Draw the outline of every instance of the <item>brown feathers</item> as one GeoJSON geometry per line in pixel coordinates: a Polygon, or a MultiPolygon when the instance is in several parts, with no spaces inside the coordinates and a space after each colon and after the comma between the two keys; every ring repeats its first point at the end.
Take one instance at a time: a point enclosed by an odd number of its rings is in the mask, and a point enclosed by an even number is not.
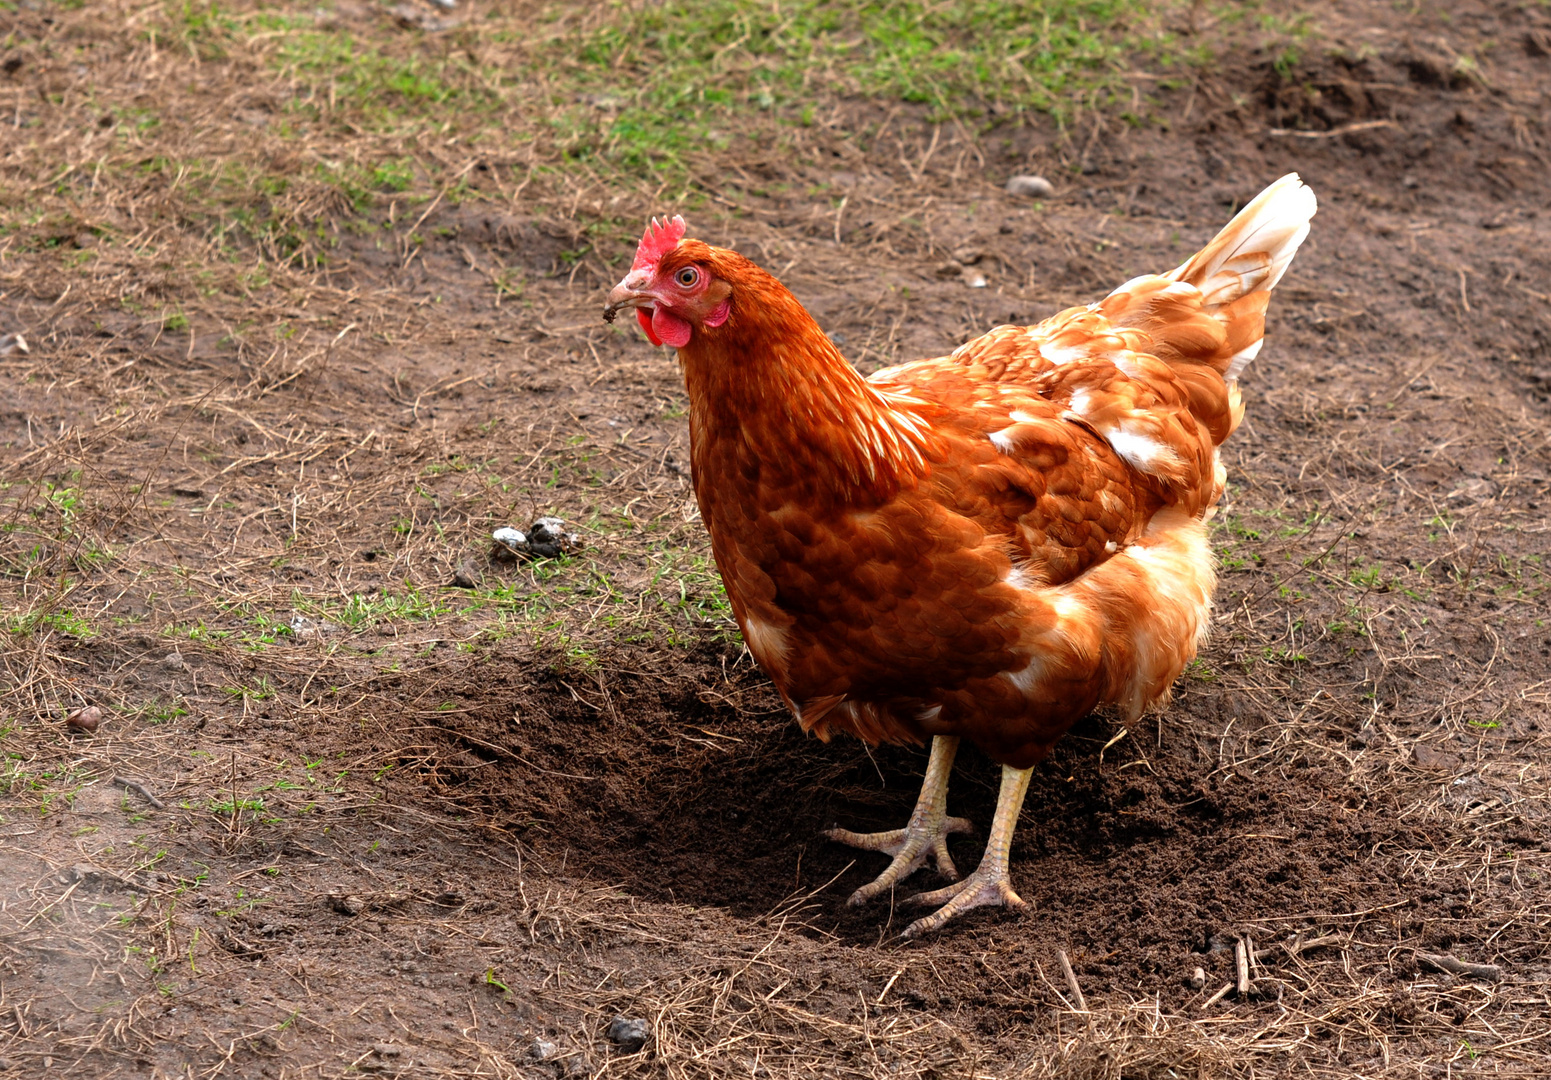
{"type": "Polygon", "coordinates": [[[679,318],[692,328],[680,355],[689,391],[695,490],[730,601],[751,650],[806,727],[823,737],[844,730],[871,741],[922,741],[934,735],[962,735],[1000,762],[1022,768],[1041,758],[1070,725],[1101,701],[1116,705],[1130,719],[1163,698],[1205,635],[1215,578],[1204,526],[1225,479],[1217,452],[1242,415],[1235,378],[1259,349],[1267,300],[1307,231],[1315,199],[1294,175],[1273,184],[1198,254],[1170,274],[1134,279],[1097,304],[1065,311],[1034,327],[1000,326],[945,357],[889,369],[863,381],[783,285],[741,256],[687,240],[620,284],[610,302],[652,307],[654,323],[679,318]],[[666,280],[696,285],[681,297],[666,280]]]}

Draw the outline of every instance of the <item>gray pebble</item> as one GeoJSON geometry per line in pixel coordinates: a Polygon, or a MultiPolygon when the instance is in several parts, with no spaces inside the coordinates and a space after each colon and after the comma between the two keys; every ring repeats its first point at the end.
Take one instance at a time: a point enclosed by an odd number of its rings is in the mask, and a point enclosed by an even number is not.
{"type": "Polygon", "coordinates": [[[625,1049],[632,1051],[639,1050],[646,1042],[649,1032],[649,1027],[645,1019],[616,1017],[611,1022],[606,1033],[608,1038],[625,1049]]]}
{"type": "Polygon", "coordinates": [[[556,1057],[557,1049],[555,1044],[541,1038],[535,1038],[529,1049],[529,1056],[538,1061],[548,1061],[556,1057]]]}
{"type": "Polygon", "coordinates": [[[476,589],[479,583],[480,573],[472,558],[468,558],[459,563],[454,572],[452,584],[456,587],[468,589],[476,589]]]}
{"type": "Polygon", "coordinates": [[[1199,990],[1204,988],[1206,980],[1204,969],[1200,967],[1196,967],[1187,980],[1187,985],[1194,989],[1199,990]]]}
{"type": "Polygon", "coordinates": [[[1040,176],[1026,175],[1018,175],[1009,179],[1004,190],[1011,195],[1039,199],[1048,198],[1054,194],[1054,187],[1048,180],[1040,176]]]}

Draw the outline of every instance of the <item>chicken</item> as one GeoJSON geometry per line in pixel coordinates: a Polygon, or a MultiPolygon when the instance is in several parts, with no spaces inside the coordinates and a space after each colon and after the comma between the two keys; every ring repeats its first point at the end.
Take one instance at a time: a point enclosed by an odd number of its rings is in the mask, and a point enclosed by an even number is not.
{"type": "Polygon", "coordinates": [[[833,840],[893,857],[885,871],[849,899],[856,905],[887,891],[929,860],[954,884],[913,898],[938,910],[910,924],[904,936],[919,937],[974,906],[1025,906],[1008,877],[1009,847],[1033,768],[1072,725],[1100,704],[1115,707],[1127,724],[1161,703],[1206,636],[1216,575],[1206,527],[1226,481],[1218,450],[1243,417],[1238,377],[1261,348],[1267,302],[1309,229],[1317,200],[1295,173],[1270,185],[1200,252],[1170,273],[1134,278],[1097,303],[1064,311],[1035,326],[1000,326],[944,356],[859,376],[788,289],[744,256],[686,238],[683,218],[648,225],[629,273],[609,295],[605,318],[632,307],[651,342],[676,347],[688,390],[693,484],[718,568],[748,647],[805,730],[824,738],[846,731],[870,743],[932,743],[921,795],[905,828],[881,833],[829,832],[833,840]],[[979,868],[960,881],[945,840],[971,825],[947,814],[947,777],[963,739],[1002,765],[1002,789],[979,868]]]}

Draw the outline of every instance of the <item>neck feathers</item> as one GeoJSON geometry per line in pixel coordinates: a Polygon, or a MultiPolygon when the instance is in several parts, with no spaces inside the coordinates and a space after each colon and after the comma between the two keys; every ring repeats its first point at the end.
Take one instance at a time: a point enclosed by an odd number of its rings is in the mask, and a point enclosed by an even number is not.
{"type": "Polygon", "coordinates": [[[920,403],[901,395],[881,392],[861,378],[797,301],[777,280],[734,253],[716,252],[734,265],[716,268],[734,287],[731,313],[724,324],[712,331],[698,330],[680,355],[690,396],[697,480],[703,465],[714,467],[717,443],[739,444],[757,459],[757,472],[765,482],[825,487],[831,496],[847,503],[885,499],[924,472],[931,433],[920,403]]]}

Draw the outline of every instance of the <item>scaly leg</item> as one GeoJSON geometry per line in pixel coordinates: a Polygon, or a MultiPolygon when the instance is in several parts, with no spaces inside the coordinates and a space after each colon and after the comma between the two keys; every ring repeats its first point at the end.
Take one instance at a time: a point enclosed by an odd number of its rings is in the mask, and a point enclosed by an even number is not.
{"type": "Polygon", "coordinates": [[[981,863],[968,878],[940,890],[916,895],[911,901],[925,905],[944,905],[934,913],[910,924],[903,933],[904,938],[915,938],[938,929],[961,912],[979,906],[1025,907],[1026,903],[1012,889],[1008,868],[1010,844],[1033,769],[1018,770],[1004,765],[1000,793],[991,831],[981,863]]]}
{"type": "Polygon", "coordinates": [[[930,855],[939,872],[953,880],[959,876],[947,850],[946,837],[952,833],[973,831],[968,820],[946,816],[947,783],[959,741],[958,737],[936,736],[933,740],[929,761],[918,801],[907,826],[903,829],[867,834],[862,834],[843,829],[828,830],[825,834],[828,838],[854,847],[882,852],[893,856],[893,861],[876,880],[858,889],[849,899],[849,905],[857,906],[888,890],[923,865],[930,855]]]}

